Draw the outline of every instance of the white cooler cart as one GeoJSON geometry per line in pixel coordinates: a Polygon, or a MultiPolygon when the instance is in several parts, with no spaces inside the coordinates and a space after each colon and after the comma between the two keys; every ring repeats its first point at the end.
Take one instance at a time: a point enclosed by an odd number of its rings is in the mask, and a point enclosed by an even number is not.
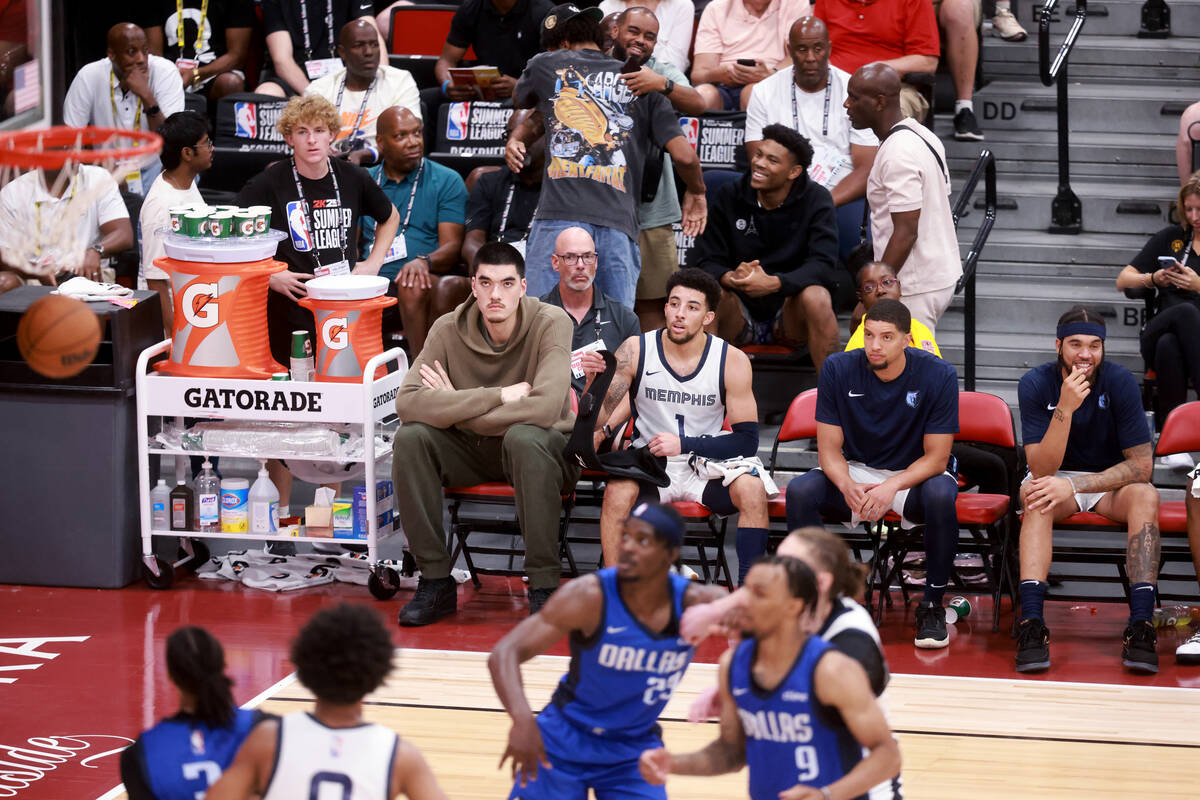
{"type": "Polygon", "coordinates": [[[151,359],[170,350],[170,338],[144,350],[139,357],[136,376],[137,430],[143,578],[152,588],[165,589],[172,585],[175,567],[186,564],[197,568],[209,559],[204,539],[358,543],[362,540],[321,537],[296,536],[265,536],[251,532],[235,533],[165,530],[152,528],[149,459],[151,455],[194,456],[229,456],[365,464],[368,569],[371,594],[382,601],[391,598],[399,589],[399,572],[378,560],[378,541],[394,533],[394,523],[380,531],[375,487],[377,464],[391,455],[391,442],[400,423],[393,406],[397,390],[408,369],[407,355],[397,347],[375,356],[366,364],[362,383],[232,380],[169,376],[149,369],[151,359]],[[171,449],[149,440],[149,417],[175,418],[181,428],[183,417],[235,420],[351,424],[364,439],[363,457],[357,459],[257,452],[218,452],[203,450],[171,449]],[[181,546],[180,560],[172,563],[154,554],[152,541],[154,536],[178,538],[181,546]],[[303,406],[300,410],[276,411],[255,409],[262,391],[274,402],[274,392],[287,392],[288,407],[303,406]],[[210,390],[228,401],[219,409],[201,407],[210,390]],[[377,367],[395,361],[397,369],[374,381],[377,367]],[[372,446],[378,434],[388,443],[377,448],[372,446]]]}

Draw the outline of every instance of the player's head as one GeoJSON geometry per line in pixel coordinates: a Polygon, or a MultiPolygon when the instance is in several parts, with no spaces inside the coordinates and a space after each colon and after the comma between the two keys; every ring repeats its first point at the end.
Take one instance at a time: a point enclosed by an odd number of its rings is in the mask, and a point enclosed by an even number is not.
{"type": "Polygon", "coordinates": [[[415,169],[422,159],[424,151],[423,128],[422,120],[409,109],[398,106],[392,106],[384,111],[379,117],[377,123],[377,143],[384,161],[388,167],[396,171],[407,173],[415,169]]]}
{"type": "Polygon", "coordinates": [[[201,172],[209,168],[212,164],[214,147],[211,139],[208,120],[205,115],[194,111],[181,111],[169,115],[157,131],[164,141],[160,157],[164,170],[174,170],[186,159],[194,171],[201,172]]]}
{"type": "Polygon", "coordinates": [[[613,46],[613,57],[624,62],[631,57],[636,58],[639,65],[644,63],[651,58],[654,52],[659,32],[659,22],[653,11],[648,8],[640,6],[633,6],[626,9],[618,15],[616,22],[616,34],[613,46]]]}
{"type": "Polygon", "coordinates": [[[762,129],[762,138],[750,162],[750,186],[759,192],[770,192],[789,186],[802,175],[812,162],[813,150],[807,139],[795,130],[779,124],[770,124],[762,129]]]}
{"type": "Polygon", "coordinates": [[[865,310],[869,311],[879,300],[886,298],[899,301],[901,297],[901,288],[899,280],[894,270],[885,262],[871,261],[859,268],[856,273],[856,293],[865,310]]]}
{"type": "Polygon", "coordinates": [[[684,268],[673,273],[668,279],[666,287],[667,297],[665,311],[667,336],[674,344],[685,344],[701,333],[715,318],[717,306],[721,297],[721,287],[711,275],[697,268],[684,268]]]}
{"type": "Polygon", "coordinates": [[[807,91],[814,91],[823,84],[829,73],[830,40],[826,25],[819,17],[807,16],[797,19],[790,27],[788,39],[788,50],[793,63],[794,79],[801,88],[807,91]]]}
{"type": "Polygon", "coordinates": [[[751,567],[742,584],[746,599],[743,606],[747,630],[759,639],[769,637],[785,626],[797,626],[801,613],[815,605],[817,598],[817,584],[812,569],[802,561],[785,556],[774,555],[758,558],[751,567]]]}
{"type": "Polygon", "coordinates": [[[1177,206],[1185,228],[1193,232],[1200,229],[1200,170],[1192,173],[1182,185],[1177,198],[1177,206]]]}
{"type": "Polygon", "coordinates": [[[630,581],[661,578],[678,557],[685,527],[681,516],[670,506],[649,502],[637,503],[623,524],[620,545],[620,555],[617,567],[618,581],[630,581]]]}
{"type": "Polygon", "coordinates": [[[166,665],[170,680],[192,704],[194,717],[211,727],[225,727],[233,721],[235,706],[231,690],[232,682],[225,674],[225,659],[223,649],[219,641],[202,627],[186,626],[175,630],[168,637],[166,643],[166,665]]]}
{"type": "Polygon", "coordinates": [[[147,69],[149,55],[147,38],[143,29],[131,23],[119,23],[110,28],[107,35],[107,55],[114,67],[114,72],[118,78],[123,79],[132,69],[147,69]]]}
{"type": "Polygon", "coordinates": [[[476,254],[471,270],[471,286],[476,303],[486,321],[493,324],[505,323],[516,311],[526,290],[524,258],[510,243],[490,242],[480,247],[476,254]]]}
{"type": "Polygon", "coordinates": [[[389,633],[377,614],[366,606],[342,603],[317,612],[303,627],[292,644],[290,657],[295,666],[300,682],[314,694],[318,701],[342,705],[353,705],[382,684],[391,670],[394,650],[389,633]]]}
{"type": "Polygon", "coordinates": [[[330,145],[341,128],[341,118],[337,108],[327,98],[311,94],[290,98],[276,124],[277,131],[291,148],[296,159],[308,163],[315,163],[328,158],[330,145]]]}
{"type": "Polygon", "coordinates": [[[877,301],[871,309],[864,316],[863,324],[864,332],[864,349],[865,355],[872,370],[881,371],[903,358],[904,349],[911,345],[911,314],[901,301],[886,298],[877,301]]]}
{"type": "Polygon", "coordinates": [[[339,35],[338,54],[346,67],[347,73],[358,78],[369,80],[376,76],[380,62],[379,35],[375,27],[363,18],[348,21],[342,28],[339,35]]]}
{"type": "Polygon", "coordinates": [[[565,229],[557,236],[551,262],[555,271],[559,273],[559,288],[568,288],[577,292],[583,292],[592,286],[595,279],[598,263],[598,256],[593,238],[585,229],[578,227],[570,227],[565,229]]]}
{"type": "Polygon", "coordinates": [[[867,567],[851,558],[850,550],[842,538],[821,527],[809,526],[791,531],[777,549],[777,555],[794,558],[804,562],[814,572],[821,594],[831,599],[841,596],[856,598],[862,596],[867,567]]]}
{"type": "Polygon", "coordinates": [[[598,47],[603,47],[604,33],[601,23],[603,12],[597,7],[581,8],[573,3],[563,3],[552,8],[543,19],[541,27],[541,45],[544,50],[553,50],[567,48],[579,44],[594,44],[598,47]]]}
{"type": "Polygon", "coordinates": [[[1104,342],[1106,335],[1106,326],[1102,316],[1094,310],[1078,304],[1059,317],[1056,334],[1057,363],[1064,378],[1077,369],[1085,373],[1089,383],[1094,385],[1099,376],[1104,359],[1104,342]]]}
{"type": "Polygon", "coordinates": [[[890,66],[881,62],[873,62],[860,67],[851,77],[847,85],[847,96],[844,105],[853,128],[860,129],[873,128],[885,114],[890,115],[899,110],[899,99],[901,84],[898,73],[890,66]]]}

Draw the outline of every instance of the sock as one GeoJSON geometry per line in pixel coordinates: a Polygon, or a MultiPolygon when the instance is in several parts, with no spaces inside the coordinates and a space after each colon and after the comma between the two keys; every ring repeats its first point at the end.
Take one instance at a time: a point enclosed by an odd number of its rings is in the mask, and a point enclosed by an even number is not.
{"type": "Polygon", "coordinates": [[[954,111],[956,115],[962,110],[965,109],[973,111],[973,100],[967,100],[957,99],[955,103],[954,111]]]}
{"type": "Polygon", "coordinates": [[[931,603],[938,606],[942,605],[943,597],[946,589],[946,585],[936,586],[927,582],[924,591],[922,603],[931,603]]]}
{"type": "Polygon", "coordinates": [[[1130,585],[1130,610],[1129,625],[1141,621],[1151,621],[1156,603],[1156,585],[1149,583],[1144,582],[1130,585]]]}
{"type": "Polygon", "coordinates": [[[754,561],[766,553],[769,531],[765,528],[759,528],[739,527],[736,532],[736,551],[738,559],[738,586],[743,585],[745,577],[754,561]]]}
{"type": "Polygon", "coordinates": [[[995,0],[995,10],[998,14],[1001,10],[1006,10],[1011,12],[1011,0],[995,0]]]}
{"type": "Polygon", "coordinates": [[[1043,619],[1043,610],[1045,595],[1048,588],[1048,583],[1034,580],[1021,580],[1019,587],[1021,606],[1021,619],[1043,619]]]}
{"type": "Polygon", "coordinates": [[[289,505],[280,503],[278,506],[278,515],[280,519],[285,518],[291,516],[290,511],[289,505]]]}

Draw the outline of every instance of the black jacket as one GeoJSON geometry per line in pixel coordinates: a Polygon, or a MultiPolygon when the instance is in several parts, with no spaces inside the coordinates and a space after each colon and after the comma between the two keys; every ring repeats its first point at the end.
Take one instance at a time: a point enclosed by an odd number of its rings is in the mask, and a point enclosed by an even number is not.
{"type": "Polygon", "coordinates": [[[753,299],[739,293],[739,297],[756,320],[764,321],[773,318],[787,297],[797,294],[810,285],[821,285],[833,292],[838,244],[835,207],[830,193],[803,173],[793,184],[788,196],[779,207],[769,210],[759,207],[756,191],[750,187],[748,172],[739,181],[731,181],[718,189],[710,202],[707,229],[697,240],[693,253],[696,265],[718,279],[741,263],[758,259],[764,271],[781,279],[781,289],[773,294],[753,299]]]}

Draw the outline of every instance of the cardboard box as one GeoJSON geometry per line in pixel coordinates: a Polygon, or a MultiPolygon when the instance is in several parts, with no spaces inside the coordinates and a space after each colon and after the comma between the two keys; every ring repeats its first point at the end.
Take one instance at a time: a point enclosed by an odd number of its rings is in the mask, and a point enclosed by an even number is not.
{"type": "Polygon", "coordinates": [[[336,530],[352,530],[354,527],[353,512],[353,504],[351,499],[340,498],[333,501],[332,510],[332,527],[336,530]]]}
{"type": "Polygon", "coordinates": [[[332,517],[333,507],[311,505],[306,507],[305,514],[306,535],[310,537],[320,537],[327,538],[333,536],[332,517]]]}

